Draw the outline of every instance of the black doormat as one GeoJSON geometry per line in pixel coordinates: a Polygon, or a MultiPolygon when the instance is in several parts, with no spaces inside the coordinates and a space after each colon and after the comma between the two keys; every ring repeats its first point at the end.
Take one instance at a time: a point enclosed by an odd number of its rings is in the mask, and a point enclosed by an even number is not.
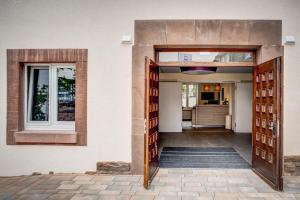
{"type": "Polygon", "coordinates": [[[251,167],[239,154],[234,148],[226,147],[164,147],[160,156],[159,162],[161,168],[216,168],[247,169],[251,167]]]}

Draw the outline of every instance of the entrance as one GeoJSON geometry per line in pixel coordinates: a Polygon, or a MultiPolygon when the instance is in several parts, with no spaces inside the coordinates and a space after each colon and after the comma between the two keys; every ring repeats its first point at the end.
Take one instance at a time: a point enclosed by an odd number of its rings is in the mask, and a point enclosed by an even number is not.
{"type": "MultiPolygon", "coordinates": [[[[281,130],[280,125],[282,120],[281,115],[281,111],[282,107],[281,102],[281,58],[276,58],[255,66],[255,62],[238,62],[239,66],[249,67],[250,65],[253,69],[253,79],[252,84],[253,92],[252,101],[253,105],[252,134],[252,169],[257,174],[271,186],[277,190],[282,190],[282,171],[281,167],[282,163],[281,130]]],[[[169,63],[155,62],[146,57],[145,62],[146,73],[145,103],[145,131],[146,135],[145,139],[144,180],[144,187],[148,188],[157,171],[159,170],[159,134],[158,130],[159,124],[159,67],[167,66],[169,67],[196,68],[203,70],[204,65],[208,70],[217,67],[231,67],[238,64],[235,62],[195,62],[191,60],[180,62],[173,61],[169,63]]],[[[197,115],[197,107],[194,114],[197,115]]],[[[205,94],[207,97],[211,94],[205,94]]],[[[231,52],[229,50],[225,52],[231,52]]]]}

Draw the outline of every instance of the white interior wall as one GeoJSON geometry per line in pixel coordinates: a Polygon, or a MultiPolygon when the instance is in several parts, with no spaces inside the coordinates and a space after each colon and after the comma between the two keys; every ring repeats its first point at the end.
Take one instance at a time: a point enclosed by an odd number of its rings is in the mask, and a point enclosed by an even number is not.
{"type": "MultiPolygon", "coordinates": [[[[230,0],[166,0],[162,1],[134,0],[118,1],[101,0],[91,0],[87,1],[79,0],[28,0],[24,1],[14,0],[0,0],[0,7],[0,146],[0,175],[8,175],[29,174],[35,171],[46,172],[50,171],[61,172],[82,172],[95,169],[96,161],[111,160],[131,161],[131,87],[132,49],[131,45],[121,45],[121,38],[123,34],[134,34],[134,19],[283,19],[283,35],[294,35],[296,40],[300,38],[299,13],[300,1],[296,0],[283,1],[279,0],[254,0],[250,1],[230,0]],[[15,146],[6,146],[6,52],[7,48],[87,48],[89,52],[88,63],[88,146],[84,147],[60,146],[33,146],[29,145],[15,146]]],[[[300,71],[300,47],[297,42],[294,46],[285,46],[284,55],[284,99],[293,99],[293,101],[284,101],[284,155],[300,155],[299,141],[300,123],[298,123],[300,114],[300,91],[298,87],[300,83],[299,75],[300,71]]]]}
{"type": "Polygon", "coordinates": [[[159,132],[182,132],[182,110],[181,89],[181,83],[175,82],[160,82],[159,85],[159,132]]]}
{"type": "Polygon", "coordinates": [[[235,128],[235,132],[240,133],[248,133],[252,132],[252,82],[239,82],[241,83],[236,83],[235,98],[235,122],[236,126],[235,128]]]}

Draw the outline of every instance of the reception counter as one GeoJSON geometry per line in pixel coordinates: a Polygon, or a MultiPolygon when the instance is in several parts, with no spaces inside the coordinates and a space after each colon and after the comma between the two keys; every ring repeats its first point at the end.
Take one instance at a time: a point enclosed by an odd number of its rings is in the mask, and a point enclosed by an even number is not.
{"type": "Polygon", "coordinates": [[[192,112],[192,125],[195,126],[225,126],[225,118],[229,113],[229,106],[227,105],[211,105],[207,104],[209,105],[200,105],[193,107],[192,112]]]}

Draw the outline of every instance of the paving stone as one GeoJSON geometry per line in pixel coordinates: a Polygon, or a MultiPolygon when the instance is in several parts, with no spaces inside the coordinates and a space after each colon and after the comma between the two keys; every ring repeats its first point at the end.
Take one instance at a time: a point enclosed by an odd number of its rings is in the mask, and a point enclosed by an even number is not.
{"type": "Polygon", "coordinates": [[[94,178],[92,177],[94,176],[88,175],[79,175],[81,176],[77,176],[72,180],[75,181],[88,181],[94,178]]]}
{"type": "Polygon", "coordinates": [[[125,195],[121,194],[123,195],[101,195],[99,199],[100,200],[129,200],[131,199],[131,195],[125,195]]]}
{"type": "Polygon", "coordinates": [[[39,190],[43,190],[56,189],[58,186],[59,188],[59,185],[53,184],[38,184],[40,185],[36,185],[31,188],[34,189],[39,190]]]}
{"type": "Polygon", "coordinates": [[[167,195],[158,195],[160,196],[156,196],[155,199],[156,200],[181,200],[181,197],[177,196],[178,195],[173,196],[167,195]]]}
{"type": "Polygon", "coordinates": [[[120,191],[116,191],[102,190],[104,191],[100,191],[99,194],[102,195],[118,195],[122,192],[120,191]]]}
{"type": "Polygon", "coordinates": [[[53,189],[30,189],[24,192],[27,194],[53,194],[57,193],[57,190],[53,189]]]}
{"type": "Polygon", "coordinates": [[[69,179],[69,181],[73,180],[76,176],[77,175],[69,174],[58,174],[54,175],[50,175],[48,176],[49,178],[49,180],[55,180],[64,181],[68,181],[69,179]]]}
{"type": "Polygon", "coordinates": [[[181,181],[181,177],[179,176],[180,177],[174,176],[176,177],[160,177],[159,182],[164,183],[180,183],[181,181]]]}
{"type": "Polygon", "coordinates": [[[131,182],[115,182],[114,185],[130,185],[131,182]]]}
{"type": "Polygon", "coordinates": [[[118,191],[126,191],[130,190],[132,186],[124,185],[109,185],[111,186],[107,186],[107,190],[118,191]]]}
{"type": "Polygon", "coordinates": [[[164,186],[154,186],[154,190],[159,191],[166,191],[175,192],[179,192],[181,191],[181,187],[175,186],[170,186],[166,185],[164,186]]]}
{"type": "Polygon", "coordinates": [[[201,183],[208,182],[208,177],[193,176],[189,177],[184,177],[182,178],[182,182],[185,182],[183,183],[188,182],[194,182],[201,183]]]}
{"type": "Polygon", "coordinates": [[[137,192],[135,191],[121,191],[121,194],[124,195],[133,195],[137,192]]]}
{"type": "Polygon", "coordinates": [[[49,200],[69,200],[76,194],[55,194],[51,195],[48,199],[49,200]]]}
{"type": "Polygon", "coordinates": [[[141,176],[117,176],[112,180],[115,181],[121,181],[125,182],[129,181],[130,182],[136,182],[140,180],[141,176]]]}
{"type": "Polygon", "coordinates": [[[72,190],[68,190],[62,189],[57,192],[60,194],[77,194],[81,192],[80,190],[75,190],[77,189],[72,190]]]}
{"type": "Polygon", "coordinates": [[[185,196],[189,196],[198,197],[199,195],[199,193],[198,192],[188,191],[184,191],[182,192],[178,192],[178,196],[182,196],[180,197],[185,196]]]}
{"type": "Polygon", "coordinates": [[[178,192],[162,191],[161,192],[160,190],[159,195],[166,196],[177,196],[178,194],[178,192]]]}
{"type": "Polygon", "coordinates": [[[185,182],[184,185],[184,187],[189,187],[198,186],[202,186],[202,184],[198,182],[185,182]]]}
{"type": "Polygon", "coordinates": [[[182,191],[185,192],[206,192],[206,188],[202,186],[191,186],[189,187],[182,187],[182,191]]]}
{"type": "Polygon", "coordinates": [[[72,200],[97,200],[101,197],[97,195],[82,194],[77,194],[70,199],[72,200]]]}
{"type": "Polygon", "coordinates": [[[48,198],[51,194],[24,194],[20,196],[19,195],[18,200],[43,200],[48,198]]]}
{"type": "Polygon", "coordinates": [[[155,191],[148,190],[144,191],[138,191],[134,194],[138,196],[155,195],[158,195],[159,193],[159,191],[155,191]]]}
{"type": "Polygon", "coordinates": [[[253,187],[239,187],[240,192],[250,192],[248,193],[252,192],[255,193],[258,191],[253,187]]]}
{"type": "Polygon", "coordinates": [[[206,187],[206,191],[209,192],[229,192],[229,191],[228,187],[206,187]]]}
{"type": "Polygon", "coordinates": [[[109,186],[105,185],[99,185],[94,184],[90,185],[82,185],[80,188],[80,189],[85,190],[103,190],[107,188],[109,186]]]}
{"type": "Polygon", "coordinates": [[[77,184],[63,184],[65,185],[61,185],[56,189],[70,190],[74,190],[79,188],[81,186],[77,184]]]}
{"type": "Polygon", "coordinates": [[[182,198],[180,199],[185,200],[213,200],[213,198],[209,197],[203,197],[189,196],[182,196],[182,198]]]}
{"type": "Polygon", "coordinates": [[[85,185],[91,185],[97,183],[95,181],[85,180],[77,180],[79,181],[75,181],[74,184],[85,185]]]}
{"type": "Polygon", "coordinates": [[[219,176],[215,177],[208,177],[208,182],[213,182],[217,183],[224,182],[226,183],[227,182],[226,178],[222,177],[217,177],[219,176]]]}
{"type": "Polygon", "coordinates": [[[102,190],[80,190],[80,193],[83,194],[95,194],[93,195],[100,194],[98,193],[102,190]]]}
{"type": "MultiPolygon", "coordinates": [[[[131,187],[131,191],[136,191],[134,192],[139,191],[148,191],[141,185],[134,185],[131,187]]],[[[154,190],[154,189],[156,186],[151,185],[149,189],[147,190],[154,190]]]]}
{"type": "Polygon", "coordinates": [[[218,192],[214,194],[214,199],[218,200],[225,199],[229,199],[227,200],[232,199],[238,199],[240,197],[239,194],[240,193],[227,193],[219,192],[218,194],[218,192]]]}
{"type": "Polygon", "coordinates": [[[131,197],[131,200],[154,200],[155,196],[156,195],[135,195],[131,197]]]}
{"type": "Polygon", "coordinates": [[[96,175],[90,180],[95,181],[99,182],[98,181],[100,182],[103,181],[105,182],[106,181],[112,181],[115,177],[116,176],[102,175],[96,175]]]}

